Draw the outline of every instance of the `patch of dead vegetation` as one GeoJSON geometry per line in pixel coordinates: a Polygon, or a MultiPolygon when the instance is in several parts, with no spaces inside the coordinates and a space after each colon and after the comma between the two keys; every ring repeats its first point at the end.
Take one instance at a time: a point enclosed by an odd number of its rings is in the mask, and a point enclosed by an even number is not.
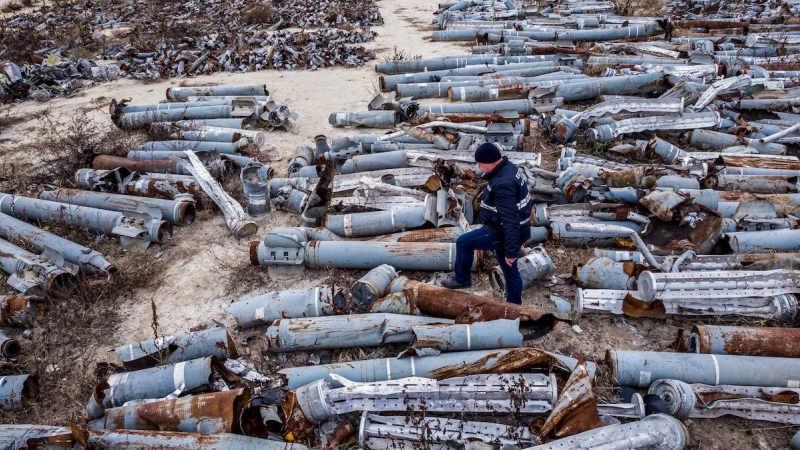
{"type": "Polygon", "coordinates": [[[111,338],[120,319],[118,312],[121,304],[133,289],[150,286],[157,282],[164,269],[163,264],[156,264],[153,256],[143,252],[131,253],[127,256],[115,260],[121,271],[109,285],[86,278],[81,280],[73,293],[52,296],[47,302],[46,312],[40,326],[34,329],[33,339],[22,341],[24,351],[19,361],[12,368],[6,368],[5,373],[32,374],[38,378],[40,395],[27,404],[23,411],[14,413],[0,412],[0,423],[31,423],[67,425],[71,418],[82,419],[85,414],[85,406],[96,384],[94,367],[98,359],[105,359],[111,338]]]}
{"type": "Polygon", "coordinates": [[[72,188],[76,187],[75,174],[78,169],[91,166],[91,161],[95,155],[104,154],[124,157],[130,149],[145,141],[143,134],[99,126],[90,116],[99,111],[78,110],[69,118],[62,120],[57,119],[48,109],[42,113],[33,117],[37,126],[32,134],[39,136],[39,140],[20,149],[31,155],[38,155],[38,164],[17,164],[5,161],[2,163],[4,178],[0,178],[0,190],[13,193],[32,192],[37,184],[45,184],[72,188]]]}

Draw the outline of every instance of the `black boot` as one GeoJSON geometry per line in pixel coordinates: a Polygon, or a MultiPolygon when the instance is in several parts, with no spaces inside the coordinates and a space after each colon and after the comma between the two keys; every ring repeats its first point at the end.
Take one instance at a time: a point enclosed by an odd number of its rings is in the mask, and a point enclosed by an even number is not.
{"type": "Polygon", "coordinates": [[[444,279],[440,282],[441,286],[450,289],[457,289],[470,287],[472,283],[468,284],[462,284],[456,281],[453,276],[444,279]]]}

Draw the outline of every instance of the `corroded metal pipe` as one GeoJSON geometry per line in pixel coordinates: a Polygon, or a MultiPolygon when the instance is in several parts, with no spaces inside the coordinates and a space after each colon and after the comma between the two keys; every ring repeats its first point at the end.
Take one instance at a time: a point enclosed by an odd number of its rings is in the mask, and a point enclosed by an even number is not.
{"type": "Polygon", "coordinates": [[[337,314],[340,309],[344,307],[345,300],[340,290],[324,285],[323,286],[307,289],[274,291],[264,294],[242,299],[233,303],[226,311],[234,316],[239,326],[245,328],[268,324],[275,320],[286,318],[319,317],[337,314]]]}
{"type": "Polygon", "coordinates": [[[233,341],[225,328],[221,326],[204,330],[180,334],[173,336],[164,336],[118,347],[114,350],[127,370],[139,370],[159,365],[170,364],[206,357],[214,356],[222,360],[239,356],[233,341]]]}
{"type": "Polygon", "coordinates": [[[152,217],[147,214],[132,212],[123,213],[88,207],[65,204],[13,195],[0,193],[0,209],[3,213],[33,221],[38,221],[88,229],[94,232],[120,236],[120,242],[124,245],[136,242],[146,247],[150,242],[163,243],[172,236],[172,227],[164,221],[152,217]]]}
{"type": "Polygon", "coordinates": [[[201,86],[171,87],[166,89],[166,97],[169,102],[183,102],[188,101],[188,96],[268,96],[269,92],[265,85],[225,85],[221,86],[201,86]]]}
{"type": "Polygon", "coordinates": [[[145,430],[176,431],[208,434],[231,433],[241,433],[240,417],[251,396],[249,389],[237,389],[161,401],[131,401],[120,407],[107,409],[103,418],[88,421],[89,430],[105,430],[112,431],[125,429],[132,430],[145,430]]]}
{"type": "MultiPolygon", "coordinates": [[[[549,371],[554,364],[572,371],[580,362],[573,358],[528,347],[510,349],[444,353],[437,356],[374,359],[322,365],[288,368],[278,372],[287,378],[289,389],[296,389],[311,382],[324,379],[336,386],[342,385],[331,377],[332,373],[352,381],[367,382],[391,380],[415,376],[427,378],[442,379],[479,374],[504,373],[513,372],[523,368],[538,367],[549,371]]],[[[597,367],[593,362],[585,363],[592,378],[597,367]]]]}
{"type": "Polygon", "coordinates": [[[424,313],[432,316],[455,319],[463,315],[467,311],[485,320],[508,319],[518,319],[525,322],[541,323],[549,331],[556,323],[555,317],[551,314],[543,312],[531,307],[517,305],[500,300],[453,290],[416,281],[407,280],[402,288],[407,301],[424,313]]]}
{"type": "Polygon", "coordinates": [[[45,255],[50,254],[49,250],[56,252],[66,261],[79,267],[86,274],[105,274],[112,276],[119,271],[103,254],[53,234],[38,227],[6,214],[0,212],[0,237],[10,240],[23,242],[37,249],[45,255]]]}
{"type": "Polygon", "coordinates": [[[654,414],[641,420],[624,424],[610,425],[581,433],[545,444],[527,448],[524,450],[555,450],[565,448],[594,448],[608,450],[642,450],[649,449],[672,450],[683,450],[688,440],[688,432],[681,422],[670,416],[662,414],[654,414]]]}
{"type": "Polygon", "coordinates": [[[158,212],[162,218],[170,223],[180,225],[190,225],[194,220],[196,212],[192,199],[181,198],[177,200],[149,199],[120,194],[102,193],[72,189],[61,188],[51,191],[43,191],[39,193],[38,198],[45,200],[68,204],[78,205],[119,212],[129,211],[150,212],[158,212]]]}
{"type": "Polygon", "coordinates": [[[44,317],[45,309],[45,305],[42,298],[33,296],[17,295],[0,295],[0,326],[23,327],[29,328],[33,327],[44,317]]]}
{"type": "Polygon", "coordinates": [[[609,368],[612,379],[621,386],[648,387],[654,380],[665,379],[676,379],[689,383],[700,383],[712,385],[728,384],[732,385],[749,386],[758,385],[770,387],[785,387],[797,383],[797,375],[800,371],[800,359],[790,358],[697,354],[657,352],[609,350],[606,353],[606,364],[609,368]]]}
{"type": "Polygon", "coordinates": [[[18,375],[14,376],[0,376],[0,410],[7,411],[20,411],[23,407],[23,402],[34,398],[38,395],[39,387],[36,378],[30,375],[18,375]]]}
{"type": "Polygon", "coordinates": [[[376,346],[393,343],[410,343],[413,339],[412,326],[428,324],[452,324],[452,320],[429,317],[411,316],[396,314],[352,314],[354,315],[287,319],[278,319],[266,330],[267,346],[273,352],[308,351],[343,348],[376,346]]]}
{"type": "Polygon", "coordinates": [[[687,341],[687,348],[689,352],[710,354],[764,356],[795,358],[800,357],[800,329],[794,328],[748,327],[741,327],[706,325],[698,325],[693,327],[692,331],[687,341]]]}

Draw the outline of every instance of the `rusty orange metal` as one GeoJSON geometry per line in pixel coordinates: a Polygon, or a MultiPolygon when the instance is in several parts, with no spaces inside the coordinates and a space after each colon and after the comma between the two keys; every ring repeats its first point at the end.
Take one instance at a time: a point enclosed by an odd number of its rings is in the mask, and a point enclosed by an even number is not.
{"type": "Polygon", "coordinates": [[[177,161],[171,160],[138,160],[108,155],[97,155],[92,162],[92,167],[96,169],[112,170],[121,167],[125,168],[132,171],[143,172],[157,172],[168,171],[172,173],[176,173],[177,161]]]}
{"type": "Polygon", "coordinates": [[[29,327],[34,325],[43,318],[45,310],[43,299],[34,296],[18,295],[9,295],[2,298],[0,302],[0,325],[7,326],[18,326],[29,327]]]}
{"type": "Polygon", "coordinates": [[[419,310],[425,314],[435,317],[455,319],[464,315],[465,311],[477,311],[483,320],[508,319],[519,319],[523,322],[529,322],[548,321],[552,322],[551,329],[557,320],[551,314],[529,307],[521,306],[503,301],[480,296],[409,280],[405,285],[404,294],[419,310]]]}
{"type": "Polygon", "coordinates": [[[488,355],[472,363],[464,363],[441,367],[430,372],[430,377],[438,380],[471,375],[515,372],[522,369],[537,368],[542,368],[549,372],[557,364],[557,360],[542,350],[529,347],[521,347],[523,348],[506,349],[488,355]]]}
{"type": "Polygon", "coordinates": [[[557,438],[563,438],[601,427],[596,400],[593,393],[591,379],[584,363],[580,362],[567,381],[551,413],[538,432],[539,438],[547,439],[551,434],[557,438]]]}
{"type": "Polygon", "coordinates": [[[249,389],[236,389],[162,401],[126,405],[121,407],[108,409],[103,419],[90,423],[90,428],[112,430],[127,429],[172,431],[189,431],[205,433],[241,433],[240,418],[243,409],[250,399],[251,395],[249,389]]]}
{"type": "Polygon", "coordinates": [[[692,328],[692,335],[694,339],[692,343],[692,350],[701,353],[716,353],[721,348],[724,354],[797,358],[800,357],[800,329],[794,328],[746,327],[722,327],[698,325],[692,328]]]}
{"type": "Polygon", "coordinates": [[[733,155],[721,155],[715,162],[722,165],[732,167],[763,168],[769,168],[789,170],[800,170],[800,161],[772,158],[761,158],[745,157],[733,155]]]}

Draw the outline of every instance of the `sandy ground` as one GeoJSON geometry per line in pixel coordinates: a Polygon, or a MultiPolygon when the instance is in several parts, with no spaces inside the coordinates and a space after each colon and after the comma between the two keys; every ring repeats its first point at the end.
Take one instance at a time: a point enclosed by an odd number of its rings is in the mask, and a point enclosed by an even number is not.
{"type": "MultiPolygon", "coordinates": [[[[152,337],[151,301],[157,306],[160,334],[179,333],[196,326],[218,321],[228,326],[238,343],[249,341],[251,345],[239,349],[244,353],[260,353],[258,338],[264,329],[245,332],[237,329],[232,318],[225,314],[223,308],[240,298],[275,290],[317,286],[331,274],[328,270],[312,270],[298,277],[271,280],[262,269],[250,266],[247,254],[249,239],[240,241],[230,236],[220,212],[200,212],[197,222],[187,227],[177,228],[171,243],[146,250],[165,266],[165,271],[145,289],[134,289],[119,310],[123,319],[113,334],[102,345],[107,349],[152,337]]],[[[182,82],[192,85],[264,84],[277,101],[290,101],[289,107],[301,116],[292,130],[271,132],[263,150],[270,158],[278,176],[286,174],[286,163],[296,147],[303,144],[313,145],[313,137],[322,133],[332,138],[377,131],[334,128],[328,124],[328,116],[334,112],[363,110],[377,91],[377,76],[372,65],[356,69],[337,68],[313,71],[289,72],[265,71],[241,74],[219,74],[183,80],[177,79],[156,83],[120,80],[87,88],[71,99],[58,98],[45,103],[28,102],[0,109],[0,116],[7,114],[30,119],[0,131],[0,163],[21,165],[39,162],[38,154],[20,150],[24,145],[38,142],[36,116],[47,110],[56,117],[68,119],[81,110],[91,111],[86,117],[105,127],[111,126],[107,111],[111,99],[132,98],[132,104],[157,103],[165,98],[165,90],[182,82]]],[[[608,316],[572,317],[583,332],[577,333],[567,324],[559,324],[550,335],[528,344],[592,360],[600,360],[607,349],[664,350],[671,341],[676,328],[660,320],[625,320],[608,316]]],[[[379,61],[389,57],[397,50],[424,57],[467,53],[469,48],[459,44],[430,42],[431,18],[438,2],[431,0],[408,0],[400,3],[381,0],[379,4],[386,25],[375,28],[377,39],[365,46],[377,54],[379,61]]],[[[740,420],[716,420],[689,424],[694,449],[785,448],[792,429],[773,424],[740,420]]],[[[548,250],[556,263],[560,289],[574,264],[584,262],[591,252],[548,245],[548,250]]],[[[260,228],[255,240],[273,227],[297,225],[298,217],[286,213],[275,212],[255,218],[260,228]]],[[[524,302],[548,310],[554,310],[548,285],[530,288],[524,292],[524,302]]],[[[137,249],[117,247],[109,256],[122,260],[136,258],[137,249]]],[[[484,274],[470,290],[476,294],[493,295],[484,274]]],[[[100,350],[101,359],[116,362],[113,355],[100,350]]]]}

